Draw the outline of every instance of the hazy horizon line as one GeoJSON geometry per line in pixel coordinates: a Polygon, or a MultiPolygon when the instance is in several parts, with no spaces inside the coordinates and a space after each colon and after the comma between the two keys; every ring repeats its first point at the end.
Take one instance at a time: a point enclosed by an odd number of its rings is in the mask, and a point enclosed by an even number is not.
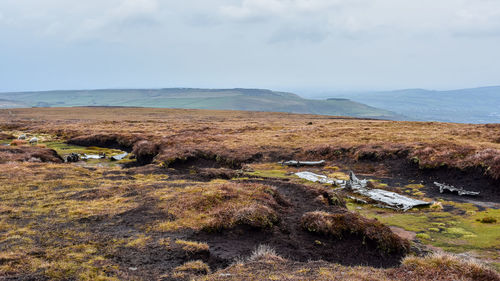
{"type": "Polygon", "coordinates": [[[388,92],[397,91],[414,90],[437,91],[437,92],[487,88],[500,87],[500,83],[495,85],[475,86],[463,87],[441,88],[408,87],[406,88],[378,88],[368,89],[370,88],[362,89],[331,89],[309,88],[283,88],[275,87],[277,88],[255,87],[212,87],[180,86],[158,87],[106,87],[98,88],[100,87],[92,88],[69,88],[30,90],[0,91],[0,94],[13,93],[25,93],[48,92],[81,91],[99,91],[122,90],[154,90],[177,89],[213,90],[235,90],[239,89],[244,90],[268,90],[276,92],[285,92],[297,94],[303,92],[308,92],[312,94],[325,94],[328,92],[345,94],[350,93],[379,92],[388,92]]]}

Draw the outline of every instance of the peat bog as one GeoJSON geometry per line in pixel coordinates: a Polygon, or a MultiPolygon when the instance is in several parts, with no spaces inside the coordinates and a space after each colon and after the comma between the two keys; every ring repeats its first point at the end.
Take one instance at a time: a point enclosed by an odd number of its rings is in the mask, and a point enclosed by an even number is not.
{"type": "Polygon", "coordinates": [[[493,219],[500,221],[500,126],[418,122],[400,122],[278,113],[126,108],[0,109],[0,280],[189,280],[195,278],[205,280],[278,279],[299,280],[399,280],[403,278],[410,280],[500,280],[497,270],[500,264],[500,224],[493,219]],[[431,207],[399,212],[353,201],[350,193],[335,186],[303,181],[293,174],[299,171],[309,171],[345,180],[350,170],[370,181],[371,186],[434,203],[431,207]],[[479,196],[467,197],[439,192],[433,181],[454,185],[481,192],[479,196]],[[277,164],[284,160],[326,160],[324,167],[288,167],[277,164]],[[64,163],[65,156],[71,153],[84,154],[106,154],[107,158],[64,163]],[[14,139],[23,134],[40,138],[39,144],[33,145],[14,139]],[[123,160],[111,161],[108,157],[130,152],[123,160]],[[444,255],[443,250],[460,256],[444,255]]]}

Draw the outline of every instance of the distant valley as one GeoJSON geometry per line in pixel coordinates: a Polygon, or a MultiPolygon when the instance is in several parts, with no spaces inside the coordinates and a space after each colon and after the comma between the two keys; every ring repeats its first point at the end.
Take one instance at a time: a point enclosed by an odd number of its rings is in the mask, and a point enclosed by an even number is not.
{"type": "Polygon", "coordinates": [[[420,89],[412,89],[381,92],[370,92],[339,94],[329,96],[348,98],[354,101],[361,102],[375,107],[384,109],[404,115],[410,120],[427,121],[457,122],[460,123],[500,123],[500,86],[488,87],[443,91],[435,91],[420,89]]]}

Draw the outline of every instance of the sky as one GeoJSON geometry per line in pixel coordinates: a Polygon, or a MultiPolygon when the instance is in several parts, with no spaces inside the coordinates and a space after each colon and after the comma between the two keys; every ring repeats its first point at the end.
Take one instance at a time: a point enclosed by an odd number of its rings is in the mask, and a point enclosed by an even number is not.
{"type": "Polygon", "coordinates": [[[264,88],[293,91],[309,95],[331,91],[355,91],[411,88],[450,89],[495,85],[500,85],[500,1],[494,0],[180,0],[0,0],[0,92],[13,91],[67,89],[196,87],[205,88],[264,88]]]}

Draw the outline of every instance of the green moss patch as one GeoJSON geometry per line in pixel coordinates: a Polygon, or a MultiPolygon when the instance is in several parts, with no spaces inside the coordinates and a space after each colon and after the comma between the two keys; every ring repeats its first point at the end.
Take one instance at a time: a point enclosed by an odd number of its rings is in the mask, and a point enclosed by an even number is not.
{"type": "Polygon", "coordinates": [[[362,209],[358,209],[359,205],[352,202],[347,204],[349,209],[358,211],[364,216],[377,219],[385,224],[402,228],[409,231],[418,232],[417,237],[425,242],[450,252],[461,253],[472,251],[476,252],[478,256],[488,257],[491,258],[491,254],[500,250],[500,224],[496,223],[482,223],[480,220],[486,217],[500,217],[500,210],[490,209],[479,211],[473,204],[469,204],[444,201],[441,203],[445,206],[453,206],[452,211],[446,212],[441,209],[430,209],[414,210],[404,213],[397,212],[364,205],[362,209]]]}
{"type": "Polygon", "coordinates": [[[116,155],[123,153],[123,151],[117,149],[113,149],[96,147],[87,147],[72,145],[63,142],[51,141],[53,142],[48,142],[42,143],[49,148],[53,149],[59,153],[57,154],[64,155],[73,153],[82,154],[93,154],[106,153],[107,156],[111,156],[116,155]]]}
{"type": "Polygon", "coordinates": [[[289,176],[286,167],[282,166],[278,164],[267,163],[265,164],[256,164],[248,165],[248,167],[252,170],[250,171],[245,173],[245,175],[252,176],[270,178],[288,178],[289,176]]]}

